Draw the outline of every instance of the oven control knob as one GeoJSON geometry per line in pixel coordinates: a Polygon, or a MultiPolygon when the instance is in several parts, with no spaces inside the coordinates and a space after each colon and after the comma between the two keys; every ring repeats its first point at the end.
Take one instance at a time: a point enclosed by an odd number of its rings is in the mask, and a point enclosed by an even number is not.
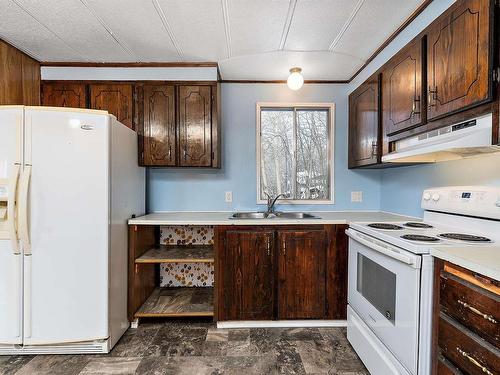
{"type": "Polygon", "coordinates": [[[431,198],[431,194],[429,192],[425,192],[423,196],[423,197],[425,201],[429,201],[431,198]]]}
{"type": "Polygon", "coordinates": [[[387,311],[385,312],[385,316],[387,319],[391,319],[392,315],[390,312],[391,311],[387,311]]]}
{"type": "Polygon", "coordinates": [[[440,196],[439,194],[438,194],[433,194],[432,196],[432,200],[437,202],[438,200],[439,202],[440,196]]]}

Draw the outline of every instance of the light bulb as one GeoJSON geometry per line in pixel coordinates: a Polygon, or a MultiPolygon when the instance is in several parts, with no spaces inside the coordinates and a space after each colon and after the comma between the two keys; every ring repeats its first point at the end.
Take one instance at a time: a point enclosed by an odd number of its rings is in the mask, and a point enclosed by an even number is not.
{"type": "Polygon", "coordinates": [[[290,89],[294,90],[298,90],[303,86],[304,80],[304,79],[301,73],[302,69],[297,67],[295,67],[290,69],[290,74],[287,80],[287,84],[290,89]]]}

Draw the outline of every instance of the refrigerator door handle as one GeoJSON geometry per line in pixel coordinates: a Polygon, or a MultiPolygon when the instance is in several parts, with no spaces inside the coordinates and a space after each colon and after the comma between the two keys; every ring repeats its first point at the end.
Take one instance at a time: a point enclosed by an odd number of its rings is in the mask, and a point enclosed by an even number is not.
{"type": "Polygon", "coordinates": [[[25,255],[31,255],[31,246],[29,232],[29,214],[28,210],[29,188],[31,173],[31,165],[25,165],[24,170],[21,176],[20,186],[19,189],[20,193],[19,200],[19,223],[20,235],[25,255]]]}
{"type": "Polygon", "coordinates": [[[16,200],[18,180],[19,179],[20,165],[15,163],[13,170],[13,175],[9,181],[8,190],[7,210],[8,230],[10,239],[12,244],[13,254],[20,254],[20,249],[19,249],[17,228],[16,213],[16,200]]]}

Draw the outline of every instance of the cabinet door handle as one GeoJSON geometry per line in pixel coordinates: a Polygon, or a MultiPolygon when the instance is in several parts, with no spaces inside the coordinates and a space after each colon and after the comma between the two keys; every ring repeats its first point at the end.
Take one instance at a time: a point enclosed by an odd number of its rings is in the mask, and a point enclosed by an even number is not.
{"type": "Polygon", "coordinates": [[[283,241],[283,256],[286,256],[286,243],[287,242],[283,241]]]}
{"type": "Polygon", "coordinates": [[[170,161],[171,159],[171,145],[169,143],[168,155],[170,161]]]}
{"type": "Polygon", "coordinates": [[[187,159],[187,155],[186,146],[184,146],[183,154],[184,160],[185,162],[187,159]]]}
{"type": "Polygon", "coordinates": [[[431,107],[435,107],[436,105],[435,100],[436,102],[437,96],[437,87],[434,88],[434,91],[429,85],[428,96],[428,106],[431,107]]]}
{"type": "Polygon", "coordinates": [[[484,366],[477,360],[468,353],[462,350],[458,347],[456,349],[459,353],[461,355],[467,359],[467,360],[475,366],[481,369],[482,372],[488,375],[494,375],[494,373],[490,371],[487,367],[484,366]]]}
{"type": "Polygon", "coordinates": [[[459,304],[468,309],[474,313],[480,316],[484,319],[492,323],[497,324],[497,322],[494,318],[493,316],[486,314],[477,309],[466,302],[465,302],[461,300],[457,300],[458,304],[459,304]]]}
{"type": "Polygon", "coordinates": [[[372,147],[371,156],[372,158],[376,156],[377,154],[377,142],[375,141],[372,142],[372,147]]]}

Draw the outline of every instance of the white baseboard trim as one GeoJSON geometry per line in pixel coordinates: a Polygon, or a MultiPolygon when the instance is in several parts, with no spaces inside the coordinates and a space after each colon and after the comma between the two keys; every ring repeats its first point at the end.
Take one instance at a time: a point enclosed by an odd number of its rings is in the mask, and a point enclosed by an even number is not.
{"type": "Polygon", "coordinates": [[[280,320],[278,321],[266,320],[260,321],[229,321],[217,322],[217,328],[225,329],[252,328],[305,328],[328,327],[347,327],[347,320],[280,320]]]}

